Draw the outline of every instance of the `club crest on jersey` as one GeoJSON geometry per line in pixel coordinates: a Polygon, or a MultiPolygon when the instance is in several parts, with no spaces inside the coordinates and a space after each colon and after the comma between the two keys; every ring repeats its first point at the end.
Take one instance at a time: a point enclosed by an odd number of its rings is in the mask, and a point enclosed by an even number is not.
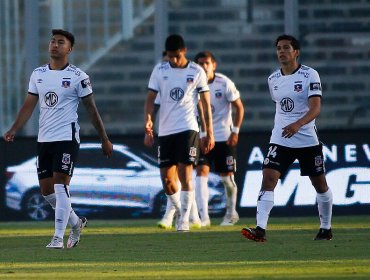
{"type": "Polygon", "coordinates": [[[181,100],[184,96],[184,92],[181,88],[177,87],[173,89],[170,92],[170,96],[174,101],[178,101],[181,100]]]}
{"type": "Polygon", "coordinates": [[[67,80],[63,80],[62,83],[62,87],[65,88],[69,88],[71,83],[71,81],[67,80]]]}
{"type": "Polygon", "coordinates": [[[220,98],[222,97],[222,92],[219,90],[218,89],[215,93],[215,97],[219,99],[220,98]]]}
{"type": "Polygon", "coordinates": [[[321,156],[316,156],[315,159],[315,166],[317,167],[322,165],[323,164],[323,160],[321,156]]]}
{"type": "Polygon", "coordinates": [[[67,165],[71,163],[71,155],[69,154],[63,153],[62,162],[62,163],[67,165]]]}
{"type": "Polygon", "coordinates": [[[45,104],[49,107],[54,107],[58,102],[58,95],[54,92],[49,92],[45,94],[44,99],[45,104]]]}
{"type": "Polygon", "coordinates": [[[293,100],[287,97],[285,98],[283,98],[280,102],[280,104],[282,111],[287,112],[291,112],[294,108],[294,104],[293,100]]]}
{"type": "Polygon", "coordinates": [[[294,91],[297,92],[301,92],[303,87],[302,84],[294,84],[294,91]]]}
{"type": "Polygon", "coordinates": [[[191,75],[189,78],[189,75],[186,79],[187,84],[192,84],[194,81],[194,79],[191,75]]]}

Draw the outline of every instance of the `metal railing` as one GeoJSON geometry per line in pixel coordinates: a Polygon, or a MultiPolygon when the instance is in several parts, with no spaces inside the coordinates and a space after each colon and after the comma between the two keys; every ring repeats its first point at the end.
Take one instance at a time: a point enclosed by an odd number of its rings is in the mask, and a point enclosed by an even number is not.
{"type": "MultiPolygon", "coordinates": [[[[88,69],[117,44],[122,41],[131,39],[134,33],[134,29],[148,17],[154,13],[154,0],[83,0],[79,1],[69,0],[0,0],[0,9],[0,56],[0,132],[3,133],[11,124],[24,99],[24,94],[27,90],[29,76],[32,69],[48,61],[47,46],[51,28],[63,28],[73,33],[76,37],[78,44],[71,56],[71,62],[76,64],[84,70],[88,69]]],[[[36,135],[36,121],[30,121],[23,133],[27,135],[36,135]]]]}

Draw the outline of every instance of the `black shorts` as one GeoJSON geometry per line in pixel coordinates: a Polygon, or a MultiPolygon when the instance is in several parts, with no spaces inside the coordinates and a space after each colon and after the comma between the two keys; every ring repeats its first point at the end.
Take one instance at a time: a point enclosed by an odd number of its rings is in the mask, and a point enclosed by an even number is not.
{"type": "Polygon", "coordinates": [[[317,176],[325,173],[325,168],[321,142],[319,145],[309,147],[299,148],[292,148],[279,145],[275,144],[270,144],[269,149],[267,155],[264,160],[263,164],[263,168],[269,168],[274,169],[280,172],[282,177],[284,177],[290,166],[296,159],[299,161],[301,173],[301,176],[317,176]]]}
{"type": "Polygon", "coordinates": [[[203,154],[201,151],[199,158],[198,165],[206,165],[211,166],[212,162],[214,164],[215,172],[220,173],[236,172],[236,147],[227,145],[225,140],[225,142],[215,142],[215,147],[207,154],[203,154]]]}
{"type": "Polygon", "coordinates": [[[37,157],[37,171],[39,180],[52,177],[54,172],[64,173],[72,177],[75,164],[77,159],[79,148],[79,143],[76,141],[58,141],[54,142],[49,142],[37,143],[38,156],[37,157]]]}
{"type": "Polygon", "coordinates": [[[199,154],[199,143],[198,132],[191,130],[186,131],[170,135],[158,137],[159,142],[158,151],[158,159],[159,167],[168,167],[174,165],[178,163],[191,164],[196,164],[199,154]]]}

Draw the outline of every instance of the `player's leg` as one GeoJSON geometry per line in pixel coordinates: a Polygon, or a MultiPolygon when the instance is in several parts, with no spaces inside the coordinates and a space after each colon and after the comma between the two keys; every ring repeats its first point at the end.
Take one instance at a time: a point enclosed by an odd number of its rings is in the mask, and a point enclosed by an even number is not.
{"type": "Polygon", "coordinates": [[[243,228],[242,233],[247,238],[258,242],[262,242],[266,241],[265,230],[266,232],[269,216],[274,204],[274,190],[280,177],[285,174],[289,167],[294,161],[296,156],[293,149],[274,144],[270,144],[268,152],[263,164],[263,176],[261,188],[257,201],[257,215],[256,213],[257,224],[256,228],[243,228]]]}
{"type": "MultiPolygon", "coordinates": [[[[170,229],[172,228],[173,220],[175,216],[177,210],[171,199],[167,197],[166,209],[164,215],[162,219],[157,223],[158,227],[165,229],[170,229]]],[[[179,202],[180,200],[181,183],[180,182],[176,173],[176,180],[178,188],[177,192],[174,194],[173,195],[175,200],[179,202]]]]}
{"type": "Polygon", "coordinates": [[[203,163],[203,162],[200,157],[199,163],[198,161],[197,171],[195,191],[195,196],[197,203],[201,220],[201,223],[202,227],[209,227],[211,224],[208,211],[209,192],[208,185],[208,177],[210,169],[209,165],[203,163]]]}
{"type": "Polygon", "coordinates": [[[198,148],[199,144],[198,133],[195,131],[190,130],[179,133],[176,136],[176,147],[175,151],[178,170],[178,174],[182,187],[180,198],[181,200],[181,215],[180,224],[177,230],[180,231],[189,231],[189,218],[192,204],[194,200],[193,182],[192,178],[193,166],[197,161],[199,149],[198,148]]]}
{"type": "Polygon", "coordinates": [[[314,240],[331,240],[332,238],[331,222],[332,214],[333,196],[331,191],[327,184],[325,174],[324,159],[322,151],[322,144],[313,147],[309,147],[300,149],[300,154],[298,159],[300,163],[301,169],[301,175],[306,176],[308,175],[317,193],[317,199],[318,209],[320,220],[320,229],[314,240]]]}

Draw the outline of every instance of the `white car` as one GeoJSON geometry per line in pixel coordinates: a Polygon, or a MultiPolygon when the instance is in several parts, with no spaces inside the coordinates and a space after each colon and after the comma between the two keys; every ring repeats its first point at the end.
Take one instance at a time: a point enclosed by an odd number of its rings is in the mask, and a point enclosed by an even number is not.
{"type": "MultiPolygon", "coordinates": [[[[118,207],[132,215],[150,214],[157,216],[162,215],[165,209],[166,197],[163,190],[158,167],[130,151],[126,145],[114,145],[113,156],[108,159],[103,156],[100,144],[90,143],[92,144],[81,144],[78,159],[70,185],[71,198],[73,207],[79,213],[94,212],[118,207]]],[[[27,217],[34,220],[44,220],[51,216],[52,209],[40,193],[36,168],[36,156],[16,166],[8,167],[6,171],[8,178],[5,188],[6,194],[6,204],[9,208],[20,211],[27,217]]],[[[219,176],[211,173],[209,180],[210,193],[209,204],[209,212],[214,215],[224,212],[226,204],[222,185],[219,176]]]]}

